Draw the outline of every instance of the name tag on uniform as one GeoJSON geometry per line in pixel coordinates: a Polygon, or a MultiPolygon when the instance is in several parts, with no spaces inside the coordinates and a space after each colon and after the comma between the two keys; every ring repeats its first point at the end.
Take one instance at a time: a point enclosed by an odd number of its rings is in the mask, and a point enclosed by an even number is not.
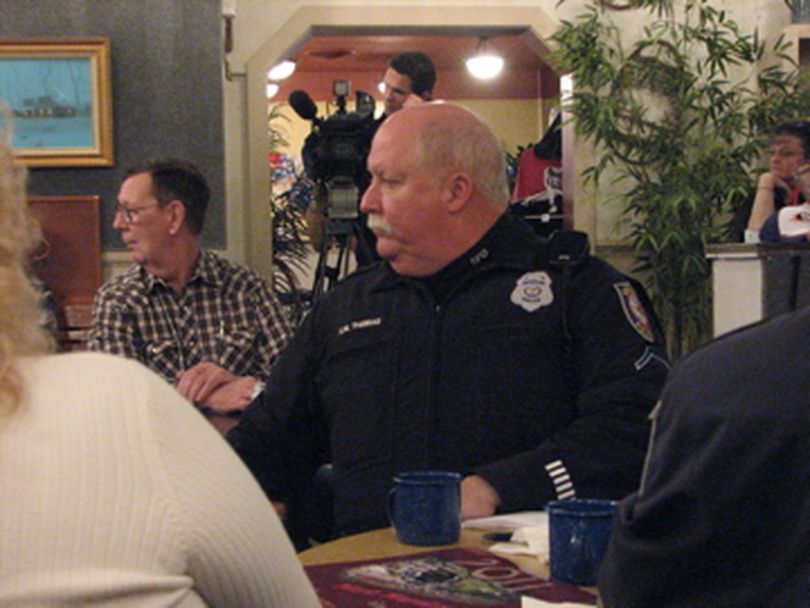
{"type": "Polygon", "coordinates": [[[375,327],[381,325],[381,317],[374,317],[376,318],[371,318],[353,321],[338,328],[338,335],[343,335],[349,332],[370,327],[375,327]]]}

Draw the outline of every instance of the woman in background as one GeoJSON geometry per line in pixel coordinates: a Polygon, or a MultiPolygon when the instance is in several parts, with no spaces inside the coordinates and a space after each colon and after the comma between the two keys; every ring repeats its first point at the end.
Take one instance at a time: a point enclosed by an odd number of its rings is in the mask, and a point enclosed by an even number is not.
{"type": "Polygon", "coordinates": [[[102,354],[80,353],[53,355],[37,291],[25,274],[26,257],[37,241],[38,232],[24,201],[24,169],[13,166],[10,146],[0,140],[0,606],[276,606],[303,607],[320,605],[275,513],[248,471],[208,422],[155,374],[133,361],[102,354]]]}
{"type": "Polygon", "coordinates": [[[759,179],[747,227],[748,230],[759,232],[768,218],[788,204],[798,204],[800,193],[794,178],[794,171],[803,164],[810,162],[810,121],[796,121],[778,126],[773,130],[769,164],[769,171],[762,174],[759,179]]]}

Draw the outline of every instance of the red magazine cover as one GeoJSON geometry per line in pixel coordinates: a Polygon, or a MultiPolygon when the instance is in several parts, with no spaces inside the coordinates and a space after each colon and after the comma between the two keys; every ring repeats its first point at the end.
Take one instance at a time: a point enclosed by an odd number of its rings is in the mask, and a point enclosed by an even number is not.
{"type": "Polygon", "coordinates": [[[525,572],[512,562],[481,549],[467,548],[457,548],[431,551],[385,559],[307,566],[306,571],[324,605],[328,608],[442,608],[475,607],[494,608],[519,607],[522,594],[553,602],[578,602],[596,605],[597,597],[573,585],[541,578],[525,572]]]}

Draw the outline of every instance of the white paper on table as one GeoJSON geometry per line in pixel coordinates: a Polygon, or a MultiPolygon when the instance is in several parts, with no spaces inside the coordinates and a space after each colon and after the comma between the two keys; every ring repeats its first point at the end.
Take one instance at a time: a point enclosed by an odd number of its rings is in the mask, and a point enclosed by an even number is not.
{"type": "Polygon", "coordinates": [[[542,561],[548,560],[548,525],[542,525],[540,526],[531,526],[518,529],[513,533],[511,541],[498,543],[488,547],[489,550],[497,553],[533,555],[542,561]]]}
{"type": "Polygon", "coordinates": [[[549,531],[547,520],[544,525],[532,526],[521,528],[512,536],[522,536],[532,553],[543,559],[547,558],[548,554],[549,538],[549,531]]]}
{"type": "Polygon", "coordinates": [[[535,555],[533,553],[527,544],[512,542],[499,542],[487,547],[487,550],[497,553],[519,555],[535,555]]]}
{"type": "Polygon", "coordinates": [[[516,530],[520,528],[534,526],[548,525],[548,513],[545,511],[522,511],[481,518],[465,520],[462,524],[462,527],[495,529],[506,530],[516,530]]]}
{"type": "Polygon", "coordinates": [[[527,596],[521,596],[521,608],[578,608],[585,606],[592,608],[592,605],[572,602],[565,602],[559,603],[544,601],[544,600],[527,596]]]}
{"type": "Polygon", "coordinates": [[[784,207],[779,211],[777,220],[780,236],[791,237],[806,235],[810,232],[810,203],[805,203],[801,205],[788,205],[784,207]]]}

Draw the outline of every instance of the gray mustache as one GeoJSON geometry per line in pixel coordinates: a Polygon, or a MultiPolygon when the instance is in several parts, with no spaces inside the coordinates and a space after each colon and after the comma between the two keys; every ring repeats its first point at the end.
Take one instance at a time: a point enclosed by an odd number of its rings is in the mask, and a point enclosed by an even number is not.
{"type": "Polygon", "coordinates": [[[379,216],[375,214],[369,214],[368,217],[367,224],[368,228],[375,232],[379,232],[389,234],[392,232],[392,228],[388,222],[379,216]]]}

